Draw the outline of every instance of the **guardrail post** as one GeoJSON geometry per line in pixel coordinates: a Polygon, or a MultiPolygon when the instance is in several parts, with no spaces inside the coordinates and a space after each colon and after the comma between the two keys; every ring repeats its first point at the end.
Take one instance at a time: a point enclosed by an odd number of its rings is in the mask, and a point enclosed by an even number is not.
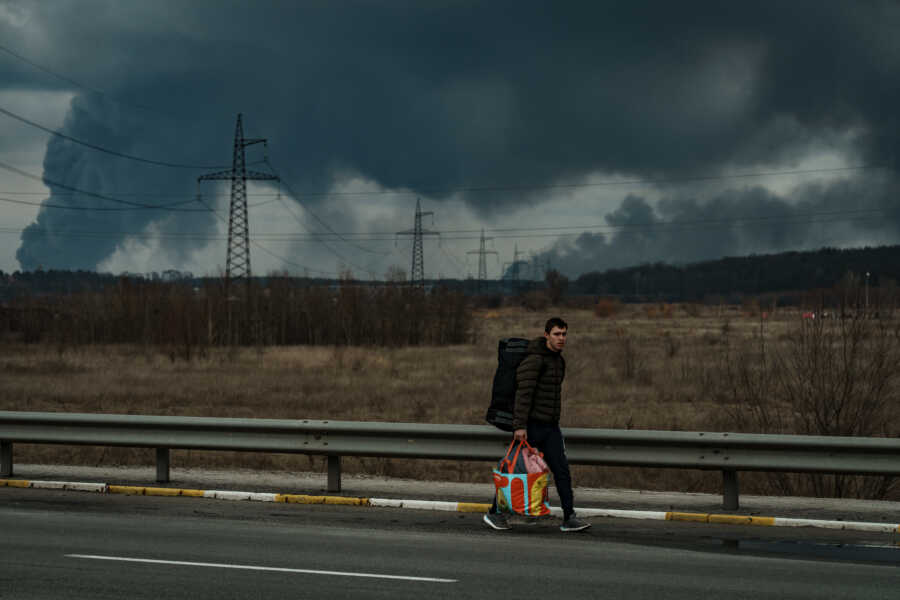
{"type": "Polygon", "coordinates": [[[738,475],[737,471],[731,470],[723,470],[723,508],[726,510],[735,510],[739,509],[739,492],[738,475]]]}
{"type": "Polygon", "coordinates": [[[170,480],[170,461],[169,448],[156,448],[156,481],[160,483],[168,483],[170,480]]]}
{"type": "Polygon", "coordinates": [[[0,441],[0,476],[5,477],[13,476],[13,447],[11,442],[0,441]]]}
{"type": "Polygon", "coordinates": [[[341,492],[341,457],[337,455],[328,455],[327,458],[328,469],[327,482],[327,491],[332,492],[341,492]]]}

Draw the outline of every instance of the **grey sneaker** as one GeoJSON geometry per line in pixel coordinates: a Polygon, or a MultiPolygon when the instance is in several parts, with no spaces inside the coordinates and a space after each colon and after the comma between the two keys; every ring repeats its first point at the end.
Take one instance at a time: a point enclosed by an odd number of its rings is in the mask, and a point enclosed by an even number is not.
{"type": "Polygon", "coordinates": [[[564,532],[575,532],[584,530],[592,526],[590,524],[577,519],[573,514],[560,525],[560,530],[564,532]]]}
{"type": "Polygon", "coordinates": [[[484,513],[483,520],[487,525],[496,530],[507,530],[511,528],[505,515],[501,513],[484,513]]]}

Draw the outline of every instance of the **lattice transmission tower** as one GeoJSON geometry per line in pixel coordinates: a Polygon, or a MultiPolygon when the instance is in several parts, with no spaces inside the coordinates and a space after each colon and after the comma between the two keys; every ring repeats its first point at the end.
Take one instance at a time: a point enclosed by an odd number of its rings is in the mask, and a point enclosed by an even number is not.
{"type": "Polygon", "coordinates": [[[421,212],[420,198],[417,198],[416,208],[413,229],[399,232],[395,235],[413,235],[412,260],[410,279],[411,285],[424,288],[424,262],[423,239],[425,235],[439,236],[439,232],[422,229],[422,217],[431,215],[433,224],[433,211],[421,212]]]}
{"type": "Polygon", "coordinates": [[[478,281],[478,288],[480,291],[486,283],[487,277],[486,256],[489,254],[499,255],[496,250],[487,250],[485,245],[487,240],[493,240],[493,238],[485,238],[484,229],[482,229],[481,233],[479,250],[472,250],[467,252],[467,254],[479,254],[478,281]]]}
{"type": "Polygon", "coordinates": [[[266,145],[266,138],[244,138],[242,124],[242,116],[239,112],[237,116],[233,152],[233,164],[230,170],[207,174],[198,177],[198,184],[203,181],[224,180],[231,180],[231,190],[228,226],[228,240],[225,275],[225,285],[226,297],[231,291],[232,284],[241,280],[245,280],[248,292],[251,280],[251,270],[249,240],[249,221],[246,186],[248,180],[258,180],[279,181],[278,175],[247,170],[245,156],[245,147],[259,143],[266,145]]]}
{"type": "Polygon", "coordinates": [[[526,261],[520,261],[517,257],[521,254],[525,254],[517,250],[519,249],[515,243],[513,260],[511,266],[512,286],[514,292],[518,293],[520,286],[520,266],[526,261]]]}

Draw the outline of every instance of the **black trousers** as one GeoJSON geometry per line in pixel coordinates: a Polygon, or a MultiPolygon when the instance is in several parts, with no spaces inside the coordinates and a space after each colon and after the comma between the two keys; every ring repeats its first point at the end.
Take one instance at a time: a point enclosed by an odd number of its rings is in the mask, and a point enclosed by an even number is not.
{"type": "MultiPolygon", "coordinates": [[[[556,489],[559,496],[565,519],[574,514],[574,500],[571,481],[571,477],[562,434],[558,424],[535,421],[529,421],[527,425],[527,439],[529,444],[540,451],[552,474],[556,489]]],[[[496,494],[490,512],[495,514],[497,510],[496,494]]]]}

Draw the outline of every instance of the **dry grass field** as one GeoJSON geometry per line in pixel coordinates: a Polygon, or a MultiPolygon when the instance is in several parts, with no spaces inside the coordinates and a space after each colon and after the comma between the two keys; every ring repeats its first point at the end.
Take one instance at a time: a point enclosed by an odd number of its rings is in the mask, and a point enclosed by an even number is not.
{"type": "MultiPolygon", "coordinates": [[[[570,323],[562,426],[584,427],[724,431],[796,430],[799,414],[787,377],[767,370],[766,364],[781,361],[784,373],[805,366],[793,364],[804,326],[796,309],[762,317],[744,313],[737,307],[680,307],[627,304],[610,317],[599,317],[589,310],[561,309],[539,313],[517,308],[475,311],[469,344],[440,347],[373,348],[365,347],[312,347],[214,348],[189,361],[175,359],[151,346],[67,346],[8,342],[0,345],[0,410],[48,411],[263,418],[293,418],[472,424],[482,423],[496,361],[496,341],[503,336],[539,336],[547,317],[558,314],[570,323]],[[777,396],[766,406],[762,396],[777,396]],[[780,388],[768,380],[786,380],[780,388]]],[[[576,467],[575,482],[581,486],[690,491],[720,491],[720,474],[676,470],[576,467]]],[[[345,459],[344,471],[405,477],[490,482],[488,464],[373,459],[345,459]]],[[[16,445],[16,461],[74,464],[152,464],[153,452],[148,450],[16,445]]],[[[174,451],[172,465],[251,468],[296,471],[324,471],[324,459],[304,456],[174,451]]],[[[746,492],[835,493],[832,477],[816,484],[744,474],[741,489],[746,492]]],[[[877,422],[873,431],[853,430],[849,434],[898,435],[898,429],[877,428],[878,422],[897,423],[897,383],[886,367],[874,375],[887,378],[875,413],[862,415],[877,422]]],[[[860,482],[839,484],[836,494],[896,497],[893,482],[860,482]]],[[[872,334],[865,334],[866,352],[885,352],[884,348],[871,348],[872,334]]]]}

